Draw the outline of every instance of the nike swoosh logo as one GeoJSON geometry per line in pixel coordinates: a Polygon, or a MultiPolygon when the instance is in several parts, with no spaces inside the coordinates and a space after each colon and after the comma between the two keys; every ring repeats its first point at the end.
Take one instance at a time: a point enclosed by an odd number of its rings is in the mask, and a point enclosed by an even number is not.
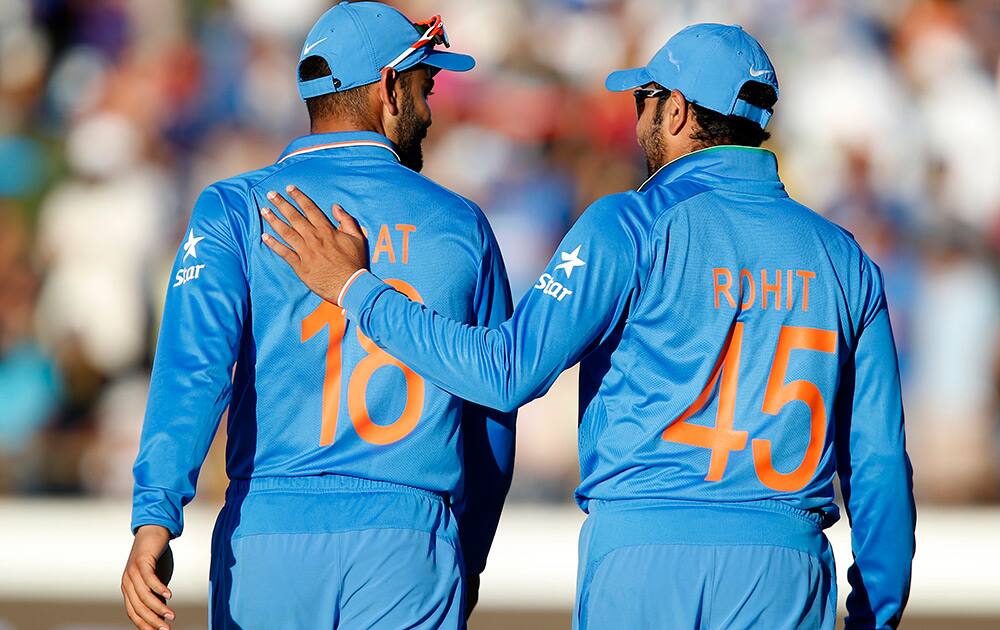
{"type": "Polygon", "coordinates": [[[751,67],[749,71],[750,76],[755,77],[760,77],[766,74],[773,74],[773,72],[769,70],[756,70],[755,68],[751,67]]]}
{"type": "Polygon", "coordinates": [[[327,37],[324,37],[308,45],[303,49],[302,54],[303,57],[307,56],[311,50],[323,42],[326,41],[327,37]]]}

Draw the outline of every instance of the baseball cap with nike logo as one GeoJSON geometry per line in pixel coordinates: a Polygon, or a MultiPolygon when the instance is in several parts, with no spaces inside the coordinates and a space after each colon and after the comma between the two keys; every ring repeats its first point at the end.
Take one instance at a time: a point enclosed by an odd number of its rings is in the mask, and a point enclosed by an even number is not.
{"type": "Polygon", "coordinates": [[[475,60],[469,55],[436,50],[436,46],[451,47],[440,15],[423,22],[412,22],[397,9],[378,2],[344,2],[336,5],[323,14],[308,34],[300,56],[299,66],[307,57],[318,56],[324,59],[331,70],[331,75],[308,80],[298,79],[299,94],[303,100],[325,94],[344,91],[379,81],[382,69],[392,67],[399,71],[404,71],[419,64],[459,72],[471,70],[475,65],[475,60]]]}
{"type": "Polygon", "coordinates": [[[778,83],[775,69],[760,43],[738,25],[703,23],[687,27],[676,34],[657,52],[646,66],[612,72],[606,79],[606,87],[613,91],[627,91],[654,82],[665,88],[681,92],[688,101],[722,114],[739,116],[757,122],[764,129],[772,115],[771,110],[759,107],[739,98],[740,91],[747,82],[754,81],[770,86],[778,93],[778,83]]]}

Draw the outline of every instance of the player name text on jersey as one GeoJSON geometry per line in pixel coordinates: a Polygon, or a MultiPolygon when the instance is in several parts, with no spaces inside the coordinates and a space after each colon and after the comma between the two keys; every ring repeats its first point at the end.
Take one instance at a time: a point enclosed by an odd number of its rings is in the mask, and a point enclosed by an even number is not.
{"type": "MultiPolygon", "coordinates": [[[[383,223],[379,229],[377,238],[372,253],[372,263],[385,262],[394,263],[398,262],[405,265],[409,263],[410,245],[410,234],[416,231],[416,226],[408,224],[395,224],[394,229],[396,234],[391,235],[389,225],[383,223]],[[394,245],[394,239],[398,240],[398,245],[394,245]]],[[[363,230],[367,237],[369,231],[363,230]]]]}
{"type": "Polygon", "coordinates": [[[798,308],[803,312],[808,312],[810,281],[816,278],[816,273],[808,270],[778,269],[771,270],[762,269],[758,272],[742,269],[738,271],[723,267],[712,268],[712,293],[714,297],[714,307],[718,309],[726,306],[746,310],[757,306],[764,310],[791,310],[798,308]]]}

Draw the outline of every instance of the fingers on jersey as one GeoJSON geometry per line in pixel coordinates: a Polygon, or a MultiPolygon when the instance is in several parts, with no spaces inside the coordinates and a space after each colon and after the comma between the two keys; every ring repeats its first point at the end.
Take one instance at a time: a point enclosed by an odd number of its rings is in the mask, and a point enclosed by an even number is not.
{"type": "Polygon", "coordinates": [[[279,237],[295,250],[300,250],[306,244],[306,239],[311,232],[311,223],[291,204],[278,193],[270,192],[267,196],[269,201],[274,205],[274,210],[266,207],[261,210],[261,214],[279,237]]]}
{"type": "Polygon", "coordinates": [[[274,210],[267,207],[262,208],[261,215],[279,237],[281,241],[266,233],[262,235],[262,241],[296,270],[301,262],[302,255],[310,249],[337,241],[337,231],[354,239],[366,240],[365,234],[353,216],[348,213],[338,204],[333,206],[332,213],[339,225],[335,227],[327,217],[310,198],[295,186],[290,185],[285,189],[299,207],[292,204],[280,194],[272,191],[267,194],[267,198],[274,206],[274,210]]]}
{"type": "MultiPolygon", "coordinates": [[[[292,249],[277,239],[266,233],[262,234],[262,241],[273,251],[294,268],[296,268],[300,261],[298,254],[292,249]]],[[[288,227],[282,228],[283,222],[275,217],[273,213],[266,209],[261,213],[264,218],[282,238],[288,240],[286,236],[281,233],[288,227]]]]}
{"type": "Polygon", "coordinates": [[[285,261],[297,272],[301,261],[296,252],[275,238],[265,233],[262,237],[263,242],[274,252],[285,261]]]}
{"type": "Polygon", "coordinates": [[[333,215],[339,225],[338,230],[352,237],[364,239],[365,236],[359,225],[353,216],[346,212],[338,203],[333,206],[333,215]]]}
{"type": "Polygon", "coordinates": [[[329,242],[337,231],[329,219],[315,204],[312,200],[292,184],[285,189],[298,205],[298,208],[281,195],[272,191],[267,194],[268,200],[274,204],[276,213],[280,215],[280,219],[268,208],[262,209],[261,214],[278,235],[289,245],[298,252],[305,245],[315,245],[329,242]]]}
{"type": "Polygon", "coordinates": [[[318,229],[326,228],[332,230],[333,226],[327,217],[312,200],[294,185],[288,185],[285,190],[294,200],[313,228],[318,229]]]}
{"type": "Polygon", "coordinates": [[[153,565],[140,561],[130,564],[122,578],[122,591],[129,617],[136,626],[142,630],[158,630],[169,627],[167,623],[175,619],[175,614],[155,593],[169,593],[167,588],[155,575],[153,565]]]}

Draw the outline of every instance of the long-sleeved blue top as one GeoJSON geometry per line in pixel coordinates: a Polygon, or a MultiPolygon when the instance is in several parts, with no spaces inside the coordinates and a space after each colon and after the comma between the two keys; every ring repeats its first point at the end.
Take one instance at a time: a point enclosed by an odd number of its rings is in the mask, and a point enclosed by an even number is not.
{"type": "Polygon", "coordinates": [[[281,191],[293,182],[328,212],[335,201],[354,213],[371,238],[371,266],[396,286],[454,320],[478,326],[496,326],[508,318],[513,309],[503,261],[489,225],[478,207],[401,165],[391,143],[381,134],[354,132],[312,135],[294,141],[274,165],[210,185],[198,199],[172,273],[155,360],[146,416],[136,465],[132,527],[157,523],[179,536],[183,526],[182,507],[193,498],[199,469],[228,404],[227,472],[232,479],[337,474],[397,483],[440,493],[455,505],[467,570],[477,573],[483,569],[509,485],[514,453],[514,416],[469,403],[438,388],[374,345],[340,310],[309,291],[288,266],[260,241],[265,224],[259,214],[269,190],[281,191]]]}
{"type": "Polygon", "coordinates": [[[359,275],[342,296],[348,314],[376,343],[446,390],[491,407],[512,409],[545,393],[562,370],[581,361],[579,445],[582,478],[576,497],[585,511],[590,500],[662,499],[714,503],[738,502],[824,512],[830,525],[840,516],[834,501],[834,475],[839,474],[852,529],[855,562],[849,571],[853,591],[848,601],[850,626],[883,627],[897,624],[907,599],[914,546],[915,511],[905,444],[898,367],[880,271],[849,234],[788,197],[779,179],[775,155],[762,149],[726,146],[695,152],[666,165],[637,190],[601,198],[583,213],[511,319],[494,329],[472,326],[413,302],[381,282],[376,271],[359,275]]]}

